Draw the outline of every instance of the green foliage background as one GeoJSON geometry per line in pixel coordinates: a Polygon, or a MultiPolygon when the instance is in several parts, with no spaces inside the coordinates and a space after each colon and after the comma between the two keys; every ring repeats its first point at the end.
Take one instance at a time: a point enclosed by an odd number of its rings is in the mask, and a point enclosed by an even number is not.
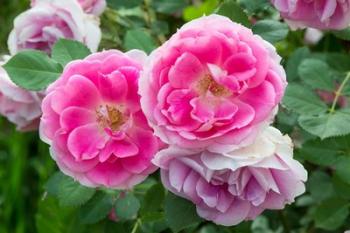
{"type": "MultiPolygon", "coordinates": [[[[295,158],[301,161],[310,173],[306,193],[297,199],[295,203],[280,211],[265,211],[263,215],[255,220],[232,227],[221,227],[199,219],[192,204],[166,192],[160,183],[158,173],[154,174],[134,189],[126,192],[101,189],[95,190],[84,187],[58,172],[56,167],[49,155],[47,146],[39,140],[37,133],[17,133],[13,125],[0,117],[0,233],[71,233],[110,233],[114,232],[151,233],[243,233],[247,232],[260,233],[325,233],[330,232],[341,233],[350,228],[350,105],[340,103],[349,103],[350,89],[349,79],[350,63],[350,29],[337,32],[326,32],[322,40],[316,45],[306,45],[304,41],[304,30],[290,31],[287,25],[279,20],[278,13],[270,7],[267,0],[108,0],[109,7],[101,17],[101,26],[103,33],[100,49],[117,48],[123,50],[137,48],[149,52],[161,44],[183,24],[204,14],[216,13],[228,16],[233,20],[252,28],[254,32],[274,44],[283,59],[282,61],[287,73],[289,85],[279,113],[276,119],[275,126],[292,137],[295,144],[295,158]],[[320,90],[331,95],[330,100],[320,98],[320,90]],[[114,212],[118,215],[118,222],[113,221],[107,216],[114,212]],[[252,26],[251,21],[257,22],[252,26]]],[[[12,27],[13,18],[29,6],[29,0],[2,0],[0,10],[0,54],[7,54],[7,36],[12,27]]],[[[64,65],[70,57],[56,57],[65,49],[73,45],[68,41],[59,41],[51,58],[64,65]]],[[[76,59],[87,55],[86,48],[74,44],[76,59]]],[[[43,59],[43,62],[53,62],[48,58],[39,55],[37,59],[43,59]]],[[[42,86],[46,85],[47,80],[43,79],[42,86]]]]}

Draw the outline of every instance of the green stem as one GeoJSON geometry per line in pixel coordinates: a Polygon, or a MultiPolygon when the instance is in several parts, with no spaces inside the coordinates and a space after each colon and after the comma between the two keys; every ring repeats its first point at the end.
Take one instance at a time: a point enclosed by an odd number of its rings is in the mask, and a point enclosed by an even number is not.
{"type": "Polygon", "coordinates": [[[336,106],[344,88],[346,84],[350,79],[350,72],[348,72],[345,78],[335,93],[335,97],[332,104],[330,111],[330,113],[334,113],[336,106]]]}
{"type": "Polygon", "coordinates": [[[138,228],[141,223],[140,219],[137,219],[131,233],[136,233],[138,229],[138,228]]]}

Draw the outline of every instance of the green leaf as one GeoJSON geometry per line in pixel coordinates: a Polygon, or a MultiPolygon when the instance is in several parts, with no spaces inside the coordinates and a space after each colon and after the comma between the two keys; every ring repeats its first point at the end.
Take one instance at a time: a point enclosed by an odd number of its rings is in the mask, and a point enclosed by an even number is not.
{"type": "Polygon", "coordinates": [[[298,121],[302,128],[310,133],[323,139],[330,137],[336,136],[340,136],[345,135],[350,133],[350,109],[343,109],[335,111],[334,113],[323,113],[319,115],[301,115],[298,121]]]}
{"type": "Polygon", "coordinates": [[[45,185],[45,188],[48,193],[49,194],[58,198],[59,193],[60,189],[60,183],[65,177],[65,175],[61,172],[56,172],[51,176],[45,185]]]}
{"type": "Polygon", "coordinates": [[[343,40],[345,40],[349,41],[350,39],[350,28],[346,28],[346,29],[338,31],[333,31],[333,34],[337,37],[343,40]]]}
{"type": "Polygon", "coordinates": [[[289,29],[288,25],[284,23],[278,21],[272,20],[261,20],[256,23],[252,28],[253,32],[259,35],[266,40],[272,43],[275,43],[284,39],[288,35],[289,29]]]}
{"type": "Polygon", "coordinates": [[[312,90],[304,86],[297,84],[288,84],[286,92],[283,101],[283,103],[287,108],[300,114],[318,114],[324,112],[326,112],[328,108],[326,104],[320,100],[312,90]]]}
{"type": "Polygon", "coordinates": [[[86,233],[85,226],[81,225],[77,217],[77,210],[70,208],[62,208],[58,203],[56,198],[48,197],[43,200],[39,199],[38,205],[38,209],[36,213],[35,218],[36,229],[38,233],[86,233]]]}
{"type": "Polygon", "coordinates": [[[317,139],[309,141],[303,144],[301,148],[299,149],[297,154],[303,159],[307,160],[307,161],[317,165],[322,166],[330,167],[335,165],[341,155],[342,151],[349,151],[350,149],[348,145],[348,141],[350,140],[349,135],[344,137],[331,138],[323,140],[317,139]]]}
{"type": "Polygon", "coordinates": [[[47,199],[39,201],[38,210],[38,211],[35,217],[36,219],[36,227],[38,232],[41,233],[45,233],[49,232],[56,233],[62,233],[64,229],[63,220],[66,215],[70,213],[69,212],[65,213],[61,211],[59,211],[59,208],[57,204],[53,198],[47,198],[47,199]]]}
{"type": "Polygon", "coordinates": [[[310,56],[311,52],[310,51],[307,47],[301,47],[303,48],[299,48],[292,53],[288,60],[286,65],[286,69],[287,77],[288,81],[296,80],[298,77],[298,68],[300,64],[303,60],[304,59],[310,56]]]}
{"type": "Polygon", "coordinates": [[[327,64],[333,69],[343,73],[343,72],[345,73],[349,71],[350,69],[350,58],[349,54],[335,53],[327,53],[325,59],[326,57],[327,64]]]}
{"type": "Polygon", "coordinates": [[[232,0],[225,0],[218,8],[215,12],[220,15],[221,15],[225,16],[229,18],[234,22],[242,24],[245,26],[249,27],[252,25],[251,24],[247,15],[244,11],[239,5],[236,1],[232,0]]]}
{"type": "Polygon", "coordinates": [[[124,195],[126,196],[119,197],[116,202],[115,205],[115,212],[118,218],[122,220],[127,220],[134,219],[137,215],[138,211],[140,208],[140,203],[138,199],[131,193],[128,193],[124,195]]]}
{"type": "Polygon", "coordinates": [[[333,198],[323,201],[316,209],[313,218],[314,218],[316,227],[326,230],[332,231],[338,229],[345,221],[349,214],[349,204],[347,201],[337,198],[333,198]]]}
{"type": "Polygon", "coordinates": [[[268,0],[238,0],[241,5],[250,13],[252,14],[257,12],[260,11],[265,10],[268,6],[269,8],[270,4],[268,0]]]}
{"type": "Polygon", "coordinates": [[[89,200],[91,199],[95,192],[95,189],[89,188],[81,185],[68,176],[65,176],[59,183],[59,189],[58,194],[59,202],[61,206],[79,206],[85,203],[89,200]]]}
{"type": "Polygon", "coordinates": [[[155,21],[151,26],[151,30],[152,30],[154,34],[168,34],[169,32],[169,26],[167,22],[165,21],[155,21]]]}
{"type": "Polygon", "coordinates": [[[138,5],[142,4],[143,0],[107,0],[107,4],[110,8],[115,9],[126,8],[130,8],[140,6],[138,5]]]}
{"type": "Polygon", "coordinates": [[[63,66],[64,66],[71,61],[79,59],[83,59],[90,54],[91,54],[91,51],[83,44],[77,41],[70,40],[66,39],[61,39],[57,42],[56,42],[52,49],[52,58],[58,62],[63,66]]]}
{"type": "Polygon", "coordinates": [[[266,216],[260,215],[262,216],[258,216],[253,222],[251,228],[252,232],[260,232],[269,233],[273,233],[269,224],[268,218],[266,216]]]}
{"type": "Polygon", "coordinates": [[[316,202],[320,202],[328,198],[332,197],[335,193],[333,186],[332,181],[329,175],[324,172],[320,171],[316,171],[311,174],[311,175],[308,182],[308,185],[311,195],[316,202]]]}
{"type": "Polygon", "coordinates": [[[187,5],[185,0],[153,0],[152,2],[152,6],[156,11],[161,13],[170,14],[180,11],[187,5]]]}
{"type": "Polygon", "coordinates": [[[141,226],[142,232],[147,233],[158,233],[163,232],[167,229],[169,228],[166,221],[163,219],[157,221],[151,222],[144,222],[143,217],[142,220],[142,224],[141,226]]]}
{"type": "Polygon", "coordinates": [[[334,91],[334,81],[332,77],[332,73],[330,67],[324,62],[320,60],[314,59],[307,59],[302,62],[298,68],[298,73],[301,78],[304,82],[312,87],[312,88],[317,89],[332,91],[334,91]]]}
{"type": "Polygon", "coordinates": [[[162,185],[158,183],[159,184],[156,184],[149,189],[144,197],[142,204],[141,211],[140,209],[140,214],[143,215],[147,213],[156,212],[160,210],[162,206],[163,200],[164,202],[165,194],[164,189],[162,185]]]}
{"type": "Polygon", "coordinates": [[[299,207],[305,207],[313,205],[315,202],[313,198],[309,195],[304,194],[304,195],[301,196],[297,198],[296,202],[295,203],[296,206],[299,207]]]}
{"type": "Polygon", "coordinates": [[[19,86],[26,89],[31,90],[37,91],[45,89],[48,85],[55,81],[61,74],[62,70],[62,66],[49,58],[44,52],[32,50],[27,50],[18,53],[14,56],[3,66],[14,83],[19,86]]]}
{"type": "Polygon", "coordinates": [[[197,18],[201,17],[204,15],[209,15],[214,12],[218,4],[218,0],[206,0],[201,3],[201,4],[193,6],[189,6],[184,9],[183,13],[183,17],[185,21],[190,21],[197,18]]]}
{"type": "Polygon", "coordinates": [[[334,175],[332,178],[332,180],[336,193],[341,197],[345,199],[350,199],[350,184],[348,180],[345,181],[337,175],[334,175]]]}
{"type": "Polygon", "coordinates": [[[342,180],[348,184],[350,184],[350,158],[345,156],[339,160],[336,165],[336,175],[342,180]]]}
{"type": "Polygon", "coordinates": [[[95,189],[89,188],[81,185],[69,177],[60,172],[56,172],[48,181],[45,186],[46,189],[49,194],[54,196],[59,199],[60,206],[79,206],[87,202],[95,193],[95,189]]]}
{"type": "Polygon", "coordinates": [[[156,44],[152,37],[145,30],[139,29],[133,29],[127,31],[124,40],[124,48],[127,50],[135,49],[139,49],[144,51],[149,54],[152,50],[156,48],[156,44]]]}
{"type": "Polygon", "coordinates": [[[152,177],[149,177],[141,183],[135,186],[133,189],[135,192],[136,193],[143,195],[145,195],[148,190],[156,184],[157,184],[157,180],[152,177]]]}
{"type": "Polygon", "coordinates": [[[180,231],[194,224],[201,222],[201,219],[197,216],[195,205],[189,201],[186,200],[176,196],[170,193],[168,193],[165,199],[165,216],[168,223],[170,227],[175,233],[180,231]]]}
{"type": "Polygon", "coordinates": [[[82,223],[88,224],[92,224],[98,222],[106,217],[109,213],[112,210],[114,201],[113,200],[113,195],[101,192],[98,192],[90,201],[80,208],[80,218],[82,223]]]}

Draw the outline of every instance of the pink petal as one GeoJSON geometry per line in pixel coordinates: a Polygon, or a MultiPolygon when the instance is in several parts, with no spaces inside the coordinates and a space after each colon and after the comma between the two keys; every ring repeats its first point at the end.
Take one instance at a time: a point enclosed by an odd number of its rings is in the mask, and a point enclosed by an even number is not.
{"type": "Polygon", "coordinates": [[[125,140],[121,141],[117,141],[111,140],[111,141],[107,143],[104,149],[100,152],[99,156],[100,162],[104,162],[108,160],[112,155],[118,158],[124,158],[133,156],[138,154],[139,150],[137,146],[133,143],[129,142],[125,140]]]}
{"type": "Polygon", "coordinates": [[[275,106],[276,105],[275,101],[276,97],[273,86],[268,82],[263,82],[263,83],[255,88],[247,90],[241,97],[240,95],[240,100],[254,108],[255,114],[254,122],[260,122],[265,119],[270,115],[272,110],[275,106]]]}
{"type": "Polygon", "coordinates": [[[82,108],[73,106],[65,109],[62,113],[60,117],[60,124],[61,128],[67,132],[69,132],[78,127],[84,125],[91,123],[93,123],[96,119],[96,115],[91,111],[85,108],[82,108]]]}
{"type": "Polygon", "coordinates": [[[212,208],[216,206],[217,205],[219,200],[218,199],[219,195],[218,188],[214,186],[209,183],[207,183],[204,179],[200,179],[197,183],[196,186],[196,190],[198,195],[204,202],[207,205],[212,208]]]}
{"type": "Polygon", "coordinates": [[[125,182],[130,178],[131,174],[124,169],[123,168],[119,162],[110,163],[106,162],[107,163],[102,163],[98,164],[95,168],[87,172],[86,176],[95,183],[105,185],[103,186],[114,188],[120,188],[125,189],[130,187],[126,187],[125,182]]]}
{"type": "Polygon", "coordinates": [[[98,80],[99,82],[99,89],[103,99],[107,102],[118,103],[123,102],[126,98],[128,91],[128,85],[124,75],[117,71],[116,71],[106,76],[100,76],[98,80]]]}
{"type": "Polygon", "coordinates": [[[257,62],[255,57],[253,55],[246,53],[238,53],[233,55],[225,62],[224,66],[228,73],[234,75],[240,81],[244,81],[252,77],[256,72],[255,63],[257,62]]]}
{"type": "Polygon", "coordinates": [[[106,134],[100,130],[97,123],[92,123],[87,125],[82,126],[75,129],[70,133],[68,138],[67,145],[69,150],[76,159],[77,160],[84,160],[91,159],[97,156],[101,150],[104,148],[106,143],[108,139],[106,134]]]}
{"type": "Polygon", "coordinates": [[[169,81],[173,88],[187,88],[202,75],[203,75],[203,67],[200,61],[193,55],[191,53],[185,52],[177,59],[175,63],[171,68],[168,75],[169,75],[169,81]]]}
{"type": "Polygon", "coordinates": [[[52,95],[52,107],[57,113],[61,113],[63,110],[69,106],[76,106],[78,107],[94,109],[101,101],[99,93],[96,87],[90,80],[85,77],[78,75],[76,75],[71,77],[66,85],[54,91],[52,95]]]}

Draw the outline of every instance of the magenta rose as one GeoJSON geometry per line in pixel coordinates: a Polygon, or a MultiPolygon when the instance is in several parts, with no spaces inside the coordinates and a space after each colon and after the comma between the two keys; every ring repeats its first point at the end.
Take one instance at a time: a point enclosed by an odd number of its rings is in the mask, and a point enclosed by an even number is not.
{"type": "Polygon", "coordinates": [[[253,34],[251,30],[233,22],[225,17],[217,15],[210,15],[192,21],[186,24],[163,45],[152,53],[140,82],[141,106],[150,124],[154,129],[157,136],[166,143],[188,148],[198,148],[205,147],[212,151],[221,151],[252,140],[261,127],[269,124],[274,114],[274,110],[282,98],[287,83],[284,70],[280,64],[281,59],[277,54],[273,46],[258,36],[253,34]]]}
{"type": "Polygon", "coordinates": [[[300,163],[293,159],[292,142],[288,136],[284,136],[276,129],[269,126],[251,145],[237,149],[227,153],[219,154],[206,151],[198,151],[188,150],[173,146],[159,152],[153,162],[161,168],[161,176],[164,186],[175,194],[191,201],[196,205],[197,213],[203,218],[225,226],[235,225],[245,220],[254,219],[266,209],[282,209],[285,205],[294,201],[295,197],[306,191],[304,183],[307,178],[307,172],[300,163]]]}
{"type": "Polygon", "coordinates": [[[5,63],[2,61],[0,61],[0,115],[6,117],[9,121],[13,123],[17,126],[17,130],[22,131],[29,131],[38,129],[41,112],[41,104],[44,94],[40,92],[34,92],[25,90],[15,85],[10,79],[6,71],[1,67],[5,63]]]}
{"type": "Polygon", "coordinates": [[[321,29],[343,29],[349,26],[350,22],[350,0],[271,0],[272,3],[282,16],[293,29],[300,28],[311,27],[321,29]]]}
{"type": "Polygon", "coordinates": [[[51,155],[59,167],[61,171],[77,180],[84,185],[92,187],[104,186],[110,188],[127,189],[144,180],[148,175],[157,169],[150,161],[158,150],[158,139],[153,135],[153,131],[148,125],[140,107],[138,91],[138,79],[146,56],[142,51],[133,50],[125,53],[115,50],[110,50],[88,56],[86,59],[71,62],[65,68],[60,78],[48,87],[47,94],[43,101],[42,107],[43,115],[41,119],[40,129],[41,139],[50,145],[51,155]]]}
{"type": "Polygon", "coordinates": [[[19,15],[14,21],[14,27],[8,39],[8,46],[11,54],[13,55],[22,50],[29,49],[34,49],[43,51],[50,53],[52,47],[58,39],[63,38],[76,40],[86,44],[93,52],[97,50],[101,37],[101,32],[97,21],[91,16],[85,14],[77,2],[70,0],[53,0],[51,1],[40,1],[32,8],[19,15]]]}

